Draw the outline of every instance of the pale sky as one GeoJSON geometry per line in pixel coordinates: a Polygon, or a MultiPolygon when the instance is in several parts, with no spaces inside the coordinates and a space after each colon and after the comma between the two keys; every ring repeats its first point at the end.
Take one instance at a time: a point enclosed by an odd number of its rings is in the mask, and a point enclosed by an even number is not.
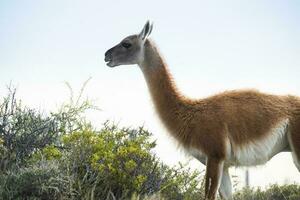
{"type": "MultiPolygon", "coordinates": [[[[82,1],[77,0],[19,1],[0,1],[0,97],[5,94],[7,85],[11,82],[18,87],[18,95],[27,105],[45,110],[55,109],[62,102],[68,98],[68,91],[64,84],[67,80],[78,91],[82,83],[92,76],[84,95],[97,100],[95,104],[101,108],[102,112],[94,111],[87,115],[97,126],[109,118],[123,125],[134,127],[144,124],[153,133],[158,145],[156,151],[164,162],[171,164],[188,159],[170,139],[156,116],[142,73],[137,66],[123,66],[112,69],[107,67],[104,62],[104,52],[126,36],[140,31],[148,18],[155,23],[151,38],[156,42],[165,58],[180,90],[189,97],[199,98],[226,90],[244,88],[254,88],[271,93],[300,95],[300,1],[260,0],[245,1],[231,0],[225,1],[221,0],[209,1],[200,0],[190,1],[161,1],[157,0],[145,1],[138,0],[82,1]]],[[[282,153],[275,157],[266,165],[250,169],[250,183],[254,186],[264,186],[273,183],[300,183],[300,174],[294,166],[289,153],[282,153]]],[[[243,182],[243,170],[232,169],[231,172],[241,176],[236,180],[243,182]]],[[[203,166],[196,162],[192,162],[193,167],[203,169],[203,166]]]]}

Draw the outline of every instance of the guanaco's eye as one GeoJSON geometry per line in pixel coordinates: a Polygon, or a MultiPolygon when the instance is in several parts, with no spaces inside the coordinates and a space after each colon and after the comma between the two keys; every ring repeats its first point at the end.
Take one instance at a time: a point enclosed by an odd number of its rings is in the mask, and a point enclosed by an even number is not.
{"type": "Polygon", "coordinates": [[[123,42],[121,45],[125,48],[127,49],[131,47],[131,44],[127,42],[123,42]]]}

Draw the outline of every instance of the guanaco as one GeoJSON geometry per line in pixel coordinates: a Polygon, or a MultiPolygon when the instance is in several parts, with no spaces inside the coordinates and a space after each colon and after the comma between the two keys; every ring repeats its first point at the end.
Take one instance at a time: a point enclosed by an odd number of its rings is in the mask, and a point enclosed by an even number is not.
{"type": "Polygon", "coordinates": [[[217,189],[224,200],[232,199],[232,186],[228,169],[232,166],[250,166],[264,164],[275,155],[285,151],[292,152],[295,165],[300,172],[300,98],[295,96],[282,96],[262,93],[255,90],[244,90],[228,91],[205,98],[195,100],[186,97],[179,92],[166,64],[153,41],[148,38],[152,30],[153,26],[148,20],[142,31],[138,34],[128,36],[105,53],[105,60],[110,68],[121,65],[138,65],[142,71],[159,117],[169,132],[182,146],[188,152],[206,166],[205,185],[205,199],[216,200],[217,189]]]}

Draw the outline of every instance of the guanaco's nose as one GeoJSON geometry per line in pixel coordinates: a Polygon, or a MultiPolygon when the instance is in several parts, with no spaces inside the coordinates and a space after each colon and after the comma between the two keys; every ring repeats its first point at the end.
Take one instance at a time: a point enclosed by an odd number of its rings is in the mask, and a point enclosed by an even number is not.
{"type": "Polygon", "coordinates": [[[104,58],[105,62],[107,62],[112,60],[112,58],[111,49],[107,50],[109,51],[106,51],[105,56],[105,60],[104,58]]]}

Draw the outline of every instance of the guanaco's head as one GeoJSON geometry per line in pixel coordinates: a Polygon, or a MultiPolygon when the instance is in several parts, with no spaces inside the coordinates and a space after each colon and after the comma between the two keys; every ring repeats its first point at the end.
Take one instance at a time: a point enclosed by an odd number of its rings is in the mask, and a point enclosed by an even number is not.
{"type": "Polygon", "coordinates": [[[121,65],[125,65],[138,64],[142,62],[144,58],[144,45],[147,38],[150,34],[153,26],[148,20],[140,33],[138,34],[129,36],[123,39],[120,43],[108,50],[105,54],[105,61],[109,67],[113,67],[121,65]]]}

